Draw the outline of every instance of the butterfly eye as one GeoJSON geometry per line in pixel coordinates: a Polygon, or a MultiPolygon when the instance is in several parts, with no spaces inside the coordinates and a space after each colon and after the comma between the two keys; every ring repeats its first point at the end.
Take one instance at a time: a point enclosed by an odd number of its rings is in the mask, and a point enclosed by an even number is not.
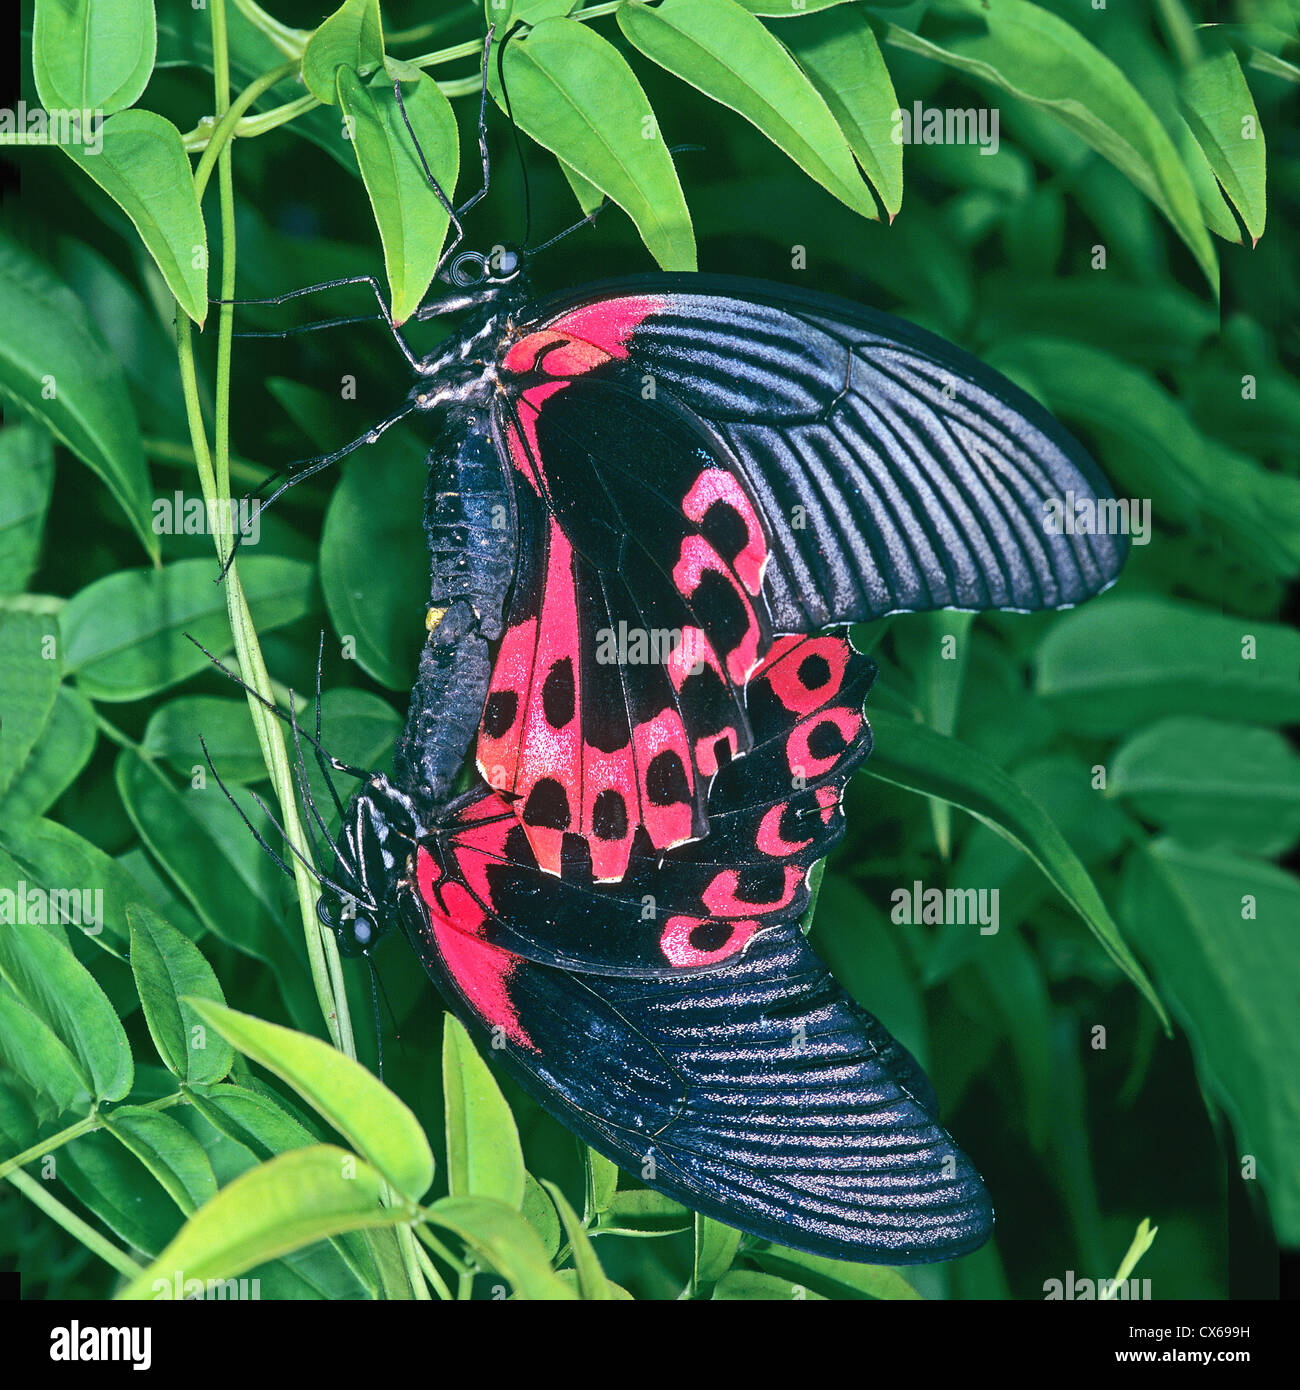
{"type": "Polygon", "coordinates": [[[462,288],[480,284],[488,274],[488,260],[478,252],[463,252],[454,259],[450,268],[450,276],[453,283],[462,288]]]}

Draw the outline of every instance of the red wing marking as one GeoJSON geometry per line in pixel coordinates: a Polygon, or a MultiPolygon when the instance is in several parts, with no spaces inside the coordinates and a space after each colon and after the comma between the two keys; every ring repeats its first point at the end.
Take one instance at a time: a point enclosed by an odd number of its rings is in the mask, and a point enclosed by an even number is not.
{"type": "Polygon", "coordinates": [[[688,841],[694,833],[694,780],[688,740],[679,711],[670,707],[633,730],[633,743],[640,782],[642,821],[656,849],[667,849],[688,841]]]}
{"type": "Polygon", "coordinates": [[[580,823],[583,762],[578,618],[571,546],[556,522],[551,518],[543,604],[529,686],[522,711],[523,722],[512,788],[516,792],[521,821],[541,869],[559,875],[563,834],[580,823]]]}
{"type": "MultiPolygon", "coordinates": [[[[790,841],[785,839],[781,833],[780,825],[782,817],[789,804],[784,802],[770,808],[763,816],[756,839],[757,845],[761,852],[776,857],[784,857],[795,853],[813,843],[812,837],[799,841],[790,841]]],[[[822,787],[819,791],[828,789],[822,787]]]]}
{"type": "Polygon", "coordinates": [[[739,953],[759,928],[759,923],[753,919],[722,923],[689,916],[675,916],[668,920],[661,938],[661,950],[673,966],[694,967],[715,964],[739,953]]]}
{"type": "Polygon", "coordinates": [[[849,658],[848,646],[842,637],[826,637],[807,641],[796,638],[782,638],[760,673],[767,680],[773,692],[787,710],[796,715],[808,714],[828,703],[840,689],[849,658]]]}
{"type": "Polygon", "coordinates": [[[818,777],[830,771],[852,742],[863,722],[860,713],[844,708],[825,709],[802,721],[790,734],[786,744],[789,767],[794,775],[805,778],[818,777]]]}
{"type": "Polygon", "coordinates": [[[727,727],[715,733],[699,738],[696,742],[696,765],[703,776],[711,777],[717,773],[719,766],[717,747],[718,743],[725,740],[730,749],[730,755],[733,759],[738,755],[739,745],[739,735],[734,727],[727,727]]]}
{"type": "Polygon", "coordinates": [[[447,969],[472,1007],[489,1026],[500,1027],[513,1042],[534,1051],[538,1050],[521,1023],[509,993],[509,980],[521,958],[481,939],[485,919],[483,910],[463,886],[449,882],[436,892],[441,871],[427,850],[421,846],[417,853],[417,886],[428,917],[436,947],[447,969]]]}
{"type": "Polygon", "coordinates": [[[714,917],[729,917],[755,912],[766,914],[777,912],[789,905],[804,878],[804,870],[796,865],[785,865],[784,870],[784,882],[781,895],[775,901],[758,903],[745,901],[735,896],[740,876],[735,870],[723,870],[709,883],[701,896],[707,910],[714,917]]]}
{"type": "Polygon", "coordinates": [[[500,791],[513,785],[518,764],[523,720],[528,704],[537,639],[537,619],[530,617],[504,633],[494,665],[476,750],[477,767],[489,786],[500,791]]]}
{"type": "Polygon", "coordinates": [[[611,357],[626,358],[628,345],[637,328],[650,316],[663,311],[666,302],[651,296],[631,296],[600,300],[569,312],[551,324],[552,331],[582,340],[601,349],[611,357]]]}
{"type": "Polygon", "coordinates": [[[618,881],[626,873],[636,827],[641,818],[636,770],[631,744],[612,751],[603,751],[587,743],[584,748],[584,777],[581,831],[590,846],[593,875],[597,882],[618,881]]]}
{"type": "Polygon", "coordinates": [[[746,544],[733,562],[737,574],[750,594],[757,596],[762,588],[763,573],[768,559],[767,542],[753,506],[736,477],[724,469],[710,468],[701,473],[684,499],[682,508],[686,517],[697,524],[701,523],[705,515],[714,505],[722,504],[741,517],[747,536],[746,544]]]}
{"type": "Polygon", "coordinates": [[[830,786],[823,786],[816,789],[815,796],[820,808],[820,812],[823,823],[829,825],[836,810],[840,805],[843,792],[841,788],[830,786]]]}
{"type": "Polygon", "coordinates": [[[673,571],[673,580],[679,591],[689,599],[697,590],[706,572],[716,572],[735,591],[746,613],[746,630],[734,648],[726,656],[727,669],[734,684],[742,688],[758,663],[759,623],[751,598],[713,547],[703,536],[693,535],[683,538],[679,559],[673,571]]]}

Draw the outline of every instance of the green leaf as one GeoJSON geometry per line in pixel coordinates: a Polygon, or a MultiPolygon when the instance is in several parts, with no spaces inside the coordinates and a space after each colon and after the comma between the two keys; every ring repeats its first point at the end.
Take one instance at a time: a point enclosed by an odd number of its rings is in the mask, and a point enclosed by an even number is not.
{"type": "Polygon", "coordinates": [[[579,1298],[590,1301],[609,1301],[613,1295],[588,1234],[559,1187],[546,1180],[544,1184],[560,1216],[570,1247],[579,1298]]]}
{"type": "MultiPolygon", "coordinates": [[[[140,1160],[106,1131],[84,1134],[57,1154],[57,1180],[66,1186],[67,1193],[88,1209],[117,1236],[152,1257],[173,1237],[183,1221],[183,1214],[140,1160]]],[[[55,1195],[66,1200],[66,1194],[56,1189],[55,1195]]]]}
{"type": "MultiPolygon", "coordinates": [[[[506,46],[503,63],[507,88],[519,127],[626,210],[651,253],[664,270],[695,270],[695,242],[688,212],[673,163],[643,89],[618,49],[582,23],[552,17],[506,46]]],[[[501,97],[493,66],[489,84],[499,104],[501,97]]]]}
{"type": "Polygon", "coordinates": [[[730,1268],[739,1248],[742,1233],[737,1230],[697,1213],[695,1217],[693,1283],[697,1291],[722,1279],[730,1268]]]}
{"type": "Polygon", "coordinates": [[[104,1120],[109,1131],[140,1160],[187,1216],[217,1193],[217,1181],[203,1146],[171,1115],[139,1106],[118,1106],[104,1120]]]}
{"type": "MultiPolygon", "coordinates": [[[[941,611],[936,613],[908,615],[895,626],[895,649],[900,659],[914,674],[917,706],[927,726],[939,734],[950,735],[955,731],[974,614],[962,612],[941,611]]],[[[930,799],[930,812],[936,845],[942,858],[948,859],[951,852],[951,808],[946,802],[930,799]]]]}
{"type": "Polygon", "coordinates": [[[1220,184],[1241,216],[1254,242],[1258,241],[1264,230],[1266,216],[1266,141],[1252,97],[1237,58],[1230,48],[1216,55],[1204,57],[1183,75],[1181,95],[1189,126],[1220,184]]]}
{"type": "MultiPolygon", "coordinates": [[[[364,85],[350,66],[338,70],[338,101],[344,112],[353,122],[353,146],[382,240],[393,321],[400,325],[420,306],[438,265],[449,222],[449,215],[430,187],[390,83],[384,78],[364,85]]],[[[459,163],[458,127],[450,104],[433,79],[416,69],[413,89],[403,92],[403,104],[423,156],[447,198],[453,198],[459,163]]]]}
{"type": "Polygon", "coordinates": [[[202,326],[208,313],[206,232],[187,155],[178,129],[159,114],[143,110],[123,111],[104,122],[99,135],[103,148],[93,155],[86,146],[64,145],[65,151],[127,214],[180,306],[195,323],[202,326]]]}
{"type": "Polygon", "coordinates": [[[848,0],[739,0],[740,6],[754,15],[773,18],[798,18],[839,5],[845,4],[848,0]]]}
{"type": "Polygon", "coordinates": [[[179,1268],[188,1280],[229,1279],[257,1265],[341,1232],[396,1225],[408,1220],[411,1213],[401,1206],[380,1206],[381,1177],[373,1168],[338,1147],[322,1145],[290,1152],[254,1168],[229,1184],[198,1211],[156,1260],[118,1296],[125,1299],[147,1299],[168,1291],[179,1268]]]}
{"type": "Polygon", "coordinates": [[[77,298],[44,265],[0,233],[0,320],[7,328],[0,338],[0,394],[43,422],[53,434],[102,479],[136,531],[151,559],[160,556],[159,542],[151,527],[149,479],[125,377],[77,298]]]}
{"type": "Polygon", "coordinates": [[[874,220],[876,207],[855,166],[849,147],[826,103],[780,42],[754,17],[733,0],[663,0],[654,8],[641,4],[623,5],[617,12],[619,25],[629,42],[661,66],[746,118],[811,176],[852,209],[874,220]]]}
{"type": "Polygon", "coordinates": [[[3,708],[0,713],[0,795],[10,788],[52,715],[61,675],[57,622],[53,618],[34,613],[7,613],[0,627],[0,673],[3,677],[3,708]]]}
{"type": "Polygon", "coordinates": [[[1142,969],[1128,949],[1086,869],[1049,817],[1012,779],[984,755],[960,741],[940,735],[912,721],[876,708],[870,715],[875,741],[867,772],[878,779],[944,800],[969,812],[1028,853],[1065,900],[1076,911],[1111,958],[1147,998],[1164,1023],[1168,1017],[1142,969]]]}
{"type": "Polygon", "coordinates": [[[0,932],[0,973],[23,1004],[47,1026],[76,1059],[84,1086],[96,1100],[118,1100],[131,1089],[134,1071],[129,1045],[120,1021],[100,986],[60,938],[39,926],[10,925],[0,932]]]}
{"type": "Polygon", "coordinates": [[[455,1234],[478,1256],[487,1262],[511,1283],[516,1297],[531,1300],[569,1300],[577,1296],[553,1272],[539,1235],[521,1214],[493,1198],[455,1196],[441,1199],[426,1210],[426,1219],[431,1224],[455,1234]]]}
{"type": "Polygon", "coordinates": [[[1277,724],[1300,721],[1300,633],[1279,624],[1227,616],[1191,605],[1156,597],[1112,598],[1064,615],[1055,622],[1038,652],[1036,687],[1060,719],[1084,734],[1119,735],[1161,717],[1188,714],[1245,722],[1277,724]]]}
{"type": "Polygon", "coordinates": [[[89,702],[72,687],[60,686],[52,709],[35,746],[4,796],[3,815],[19,821],[42,816],[75,781],[91,757],[97,738],[94,712],[89,702]]]}
{"type": "Polygon", "coordinates": [[[1185,406],[1142,370],[1119,361],[1109,353],[1055,339],[1024,339],[1001,343],[990,355],[990,364],[1013,375],[1022,370],[1040,387],[1048,407],[1067,420],[1077,420],[1099,434],[1105,446],[1103,459],[1130,498],[1148,498],[1155,515],[1171,522],[1200,518],[1227,531],[1238,551],[1252,562],[1261,562],[1280,576],[1289,576],[1300,567],[1300,480],[1269,469],[1203,435],[1192,422],[1185,406]]]}
{"type": "Polygon", "coordinates": [[[693,1214],[688,1208],[660,1193],[648,1190],[621,1190],[616,1192],[610,1206],[592,1231],[592,1235],[619,1235],[643,1237],[654,1237],[689,1231],[693,1226],[693,1214]]]}
{"type": "Polygon", "coordinates": [[[428,1189],[433,1179],[433,1156],[421,1127],[407,1106],[364,1068],[320,1040],[204,1000],[190,998],[194,1010],[244,1054],[287,1082],[370,1162],[401,1193],[415,1200],[428,1189]]]}
{"type": "Polygon", "coordinates": [[[345,66],[365,77],[384,70],[384,47],[381,16],[378,0],[345,0],[344,4],[324,21],[311,37],[302,58],[302,76],[304,84],[320,102],[335,105],[338,70],[345,66]]]}
{"type": "Polygon", "coordinates": [[[1295,1001],[1300,991],[1300,967],[1294,947],[1295,925],[1300,919],[1300,880],[1274,866],[1231,855],[1190,849],[1171,840],[1159,840],[1127,860],[1122,910],[1134,939],[1148,960],[1191,1044],[1200,1078],[1231,1118],[1242,1165],[1229,1169],[1228,1182],[1242,1181],[1245,1156],[1252,1156],[1268,1197],[1278,1243],[1289,1246],[1300,1239],[1300,1176],[1293,1158],[1300,1138],[1300,1040],[1294,1027],[1295,1001]]]}
{"type": "Polygon", "coordinates": [[[262,1160],[316,1143],[318,1138],[292,1115],[283,1102],[271,1095],[228,1082],[208,1088],[187,1089],[187,1093],[196,1110],[222,1134],[240,1144],[262,1160]]]}
{"type": "Polygon", "coordinates": [[[1002,0],[986,8],[976,0],[961,0],[957,8],[975,16],[987,32],[938,42],[889,24],[886,42],[981,78],[1043,110],[1115,166],[1158,207],[1193,253],[1212,288],[1218,293],[1219,274],[1214,248],[1203,222],[1194,189],[1175,146],[1156,115],[1122,71],[1065,20],[1024,0],[1002,0]]]}
{"type": "Polygon", "coordinates": [[[746,1270],[729,1272],[722,1278],[713,1291],[712,1298],[719,1301],[761,1300],[766,1301],[825,1301],[825,1296],[809,1289],[805,1286],[776,1276],[746,1270]]]}
{"type": "Polygon", "coordinates": [[[0,429],[0,593],[23,592],[35,570],[41,547],[45,521],[53,486],[54,474],[52,444],[48,430],[35,421],[23,421],[0,429]]]}
{"type": "Polygon", "coordinates": [[[37,1107],[47,1117],[52,1118],[71,1110],[87,1110],[93,1099],[81,1070],[71,1051],[44,1021],[21,1001],[5,982],[0,979],[0,1059],[13,1075],[21,1079],[30,1091],[37,1107]]]}
{"type": "Polygon", "coordinates": [[[320,541],[320,573],[326,608],[340,638],[353,637],[358,665],[386,688],[408,692],[414,682],[419,653],[427,635],[420,603],[411,596],[428,592],[429,557],[422,530],[411,522],[410,499],[421,497],[429,473],[424,453],[413,433],[409,446],[405,441],[374,455],[349,459],[329,501],[320,541]]]}
{"type": "MultiPolygon", "coordinates": [[[[157,707],[150,718],[140,745],[149,757],[163,760],[188,779],[205,762],[199,740],[201,735],[214,765],[226,784],[259,783],[268,776],[244,697],[180,696],[157,707]]],[[[369,692],[347,687],[324,692],[321,704],[323,729],[330,730],[329,751],[345,762],[366,768],[379,766],[390,753],[403,720],[384,700],[369,692]]],[[[295,698],[295,709],[300,726],[308,733],[314,725],[313,697],[304,695],[295,698]]],[[[315,761],[304,741],[313,794],[329,799],[323,781],[317,784],[315,761]]]]}
{"type": "Polygon", "coordinates": [[[1285,737],[1276,731],[1197,717],[1175,717],[1160,721],[1130,737],[1115,754],[1109,768],[1107,795],[1125,800],[1136,812],[1190,846],[1220,845],[1263,857],[1282,853],[1300,839],[1300,760],[1285,737]]]}
{"type": "Polygon", "coordinates": [[[498,26],[494,41],[498,41],[506,33],[508,24],[522,23],[534,26],[548,18],[565,16],[577,7],[579,0],[512,0],[486,0],[485,9],[488,22],[498,26]]]}
{"type": "Polygon", "coordinates": [[[903,194],[903,145],[894,139],[897,96],[874,34],[860,10],[837,9],[783,32],[780,36],[835,118],[861,168],[875,188],[891,219],[900,211],[903,194]]]}
{"type": "Polygon", "coordinates": [[[580,174],[563,160],[557,157],[557,162],[583,213],[588,216],[603,205],[605,197],[601,190],[580,174]]]}
{"type": "Polygon", "coordinates": [[[144,91],[153,70],[157,41],[154,0],[36,0],[32,38],[32,64],[38,95],[46,110],[98,111],[107,116],[134,104],[144,91]]]}
{"type": "Polygon", "coordinates": [[[181,1002],[183,996],[195,996],[224,1004],[224,997],[212,968],[197,947],[149,907],[134,903],[127,911],[131,942],[130,962],[149,1031],[161,1059],[176,1076],[191,1084],[217,1082],[229,1072],[234,1060],[233,1050],[222,1039],[209,1048],[207,1032],[190,1006],[181,1002]]]}
{"type": "Polygon", "coordinates": [[[524,1161],[514,1117],[492,1074],[479,1055],[463,1026],[453,1015],[444,1016],[442,1063],[446,1134],[448,1189],[451,1195],[495,1197],[517,1211],[521,1207],[525,1189],[524,1161]]]}
{"type": "Polygon", "coordinates": [[[836,1260],[774,1245],[753,1252],[752,1257],[768,1271],[801,1286],[839,1298],[867,1297],[880,1300],[901,1301],[918,1300],[922,1295],[894,1268],[836,1260]]]}
{"type": "MultiPolygon", "coordinates": [[[[76,674],[80,689],[94,700],[136,701],[211,667],[208,659],[185,634],[219,654],[229,649],[231,642],[224,587],[216,583],[216,560],[193,559],[174,562],[159,569],[121,570],[96,581],[72,596],[61,616],[67,670],[76,674]]],[[[262,633],[295,621],[311,610],[313,595],[313,567],[301,561],[274,556],[253,556],[239,560],[240,576],[258,631],[262,633]]]]}
{"type": "Polygon", "coordinates": [[[586,1174],[586,1195],[589,1217],[595,1217],[608,1210],[614,1199],[618,1184],[619,1172],[617,1165],[590,1147],[584,1147],[586,1174]]]}
{"type": "Polygon", "coordinates": [[[560,1248],[562,1233],[559,1217],[554,1204],[542,1186],[531,1174],[526,1172],[524,1196],[521,1209],[523,1215],[541,1238],[548,1260],[553,1260],[560,1248]]]}
{"type": "Polygon", "coordinates": [[[114,955],[125,957],[128,941],[126,910],[130,903],[148,901],[138,881],[124,868],[89,841],[54,821],[42,819],[14,823],[0,816],[0,844],[17,863],[31,887],[39,887],[53,903],[61,901],[53,896],[66,890],[73,895],[66,905],[75,918],[79,912],[82,920],[73,922],[80,934],[114,955]],[[84,895],[92,891],[98,895],[87,902],[84,895]]]}

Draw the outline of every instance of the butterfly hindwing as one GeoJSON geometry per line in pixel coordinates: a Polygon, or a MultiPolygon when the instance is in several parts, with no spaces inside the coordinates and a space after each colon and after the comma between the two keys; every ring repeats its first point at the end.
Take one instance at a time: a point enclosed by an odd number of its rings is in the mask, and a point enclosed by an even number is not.
{"type": "Polygon", "coordinates": [[[809,870],[841,838],[843,786],[871,745],[861,706],[875,669],[842,636],[780,637],[751,681],[754,740],[749,756],[724,762],[712,784],[710,835],[662,856],[640,830],[622,882],[597,882],[579,835],[568,839],[561,878],[543,874],[507,799],[492,793],[472,793],[449,808],[452,824],[419,850],[402,909],[412,944],[453,1008],[530,1093],[583,1138],[660,1190],[753,1233],[829,1255],[900,1263],[956,1255],[983,1242],[992,1216],[979,1176],[936,1121],[934,1095],[911,1055],[838,987],[804,941],[799,921],[809,905],[809,870]]]}

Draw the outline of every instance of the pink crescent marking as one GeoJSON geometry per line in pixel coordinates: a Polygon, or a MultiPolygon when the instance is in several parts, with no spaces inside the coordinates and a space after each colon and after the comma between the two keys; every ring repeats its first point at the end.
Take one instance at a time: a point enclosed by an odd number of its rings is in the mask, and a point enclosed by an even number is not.
{"type": "Polygon", "coordinates": [[[702,894],[702,900],[711,915],[719,917],[734,916],[748,912],[770,913],[781,910],[791,902],[799,885],[804,880],[804,871],[798,866],[786,865],[784,869],[784,885],[781,896],[774,901],[763,903],[746,902],[735,896],[740,876],[734,870],[724,870],[713,879],[702,894]]]}
{"type": "Polygon", "coordinates": [[[850,744],[862,725],[861,715],[843,708],[825,710],[804,720],[791,733],[787,742],[787,758],[790,769],[805,777],[822,775],[834,767],[845,750],[825,758],[814,757],[807,743],[812,730],[825,721],[833,722],[840,730],[846,744],[850,744]]]}
{"type": "Polygon", "coordinates": [[[781,817],[789,803],[782,803],[769,809],[763,817],[757,836],[757,845],[762,852],[777,857],[784,857],[794,853],[812,844],[812,837],[795,842],[784,839],[780,832],[781,817]]]}
{"type": "Polygon", "coordinates": [[[661,948],[665,957],[675,966],[686,967],[711,965],[731,957],[741,950],[759,928],[758,922],[753,920],[737,921],[731,924],[731,935],[721,946],[711,951],[702,951],[690,944],[691,931],[703,924],[705,919],[685,916],[676,916],[668,920],[661,938],[661,948]]]}

